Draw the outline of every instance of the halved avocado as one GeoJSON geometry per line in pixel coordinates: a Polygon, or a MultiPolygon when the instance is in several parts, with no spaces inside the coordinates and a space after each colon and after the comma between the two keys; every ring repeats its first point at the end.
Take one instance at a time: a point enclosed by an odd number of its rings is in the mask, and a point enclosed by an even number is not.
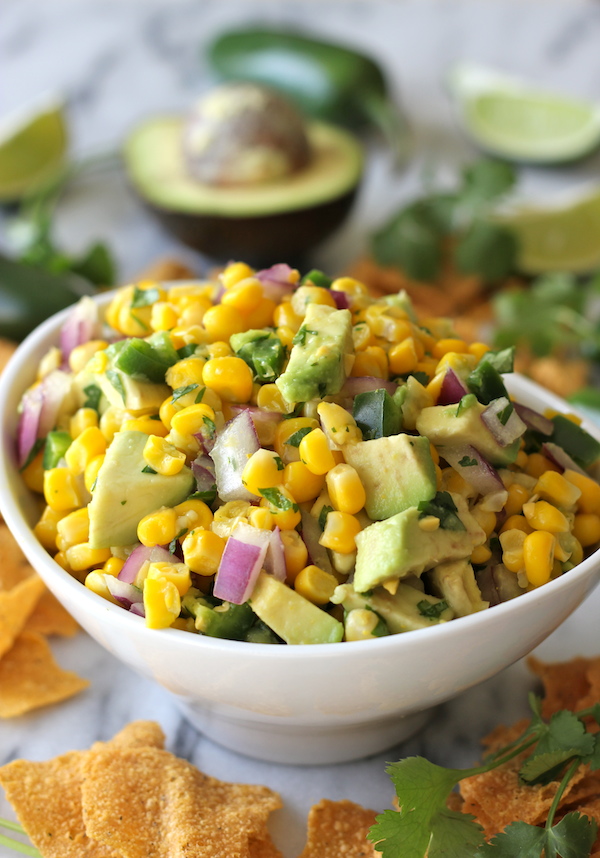
{"type": "Polygon", "coordinates": [[[309,122],[306,129],[312,152],[308,166],[273,182],[232,187],[203,184],[194,179],[187,168],[182,147],[184,117],[164,116],[147,120],[135,129],[126,142],[124,152],[125,164],[129,178],[140,197],[181,241],[215,259],[226,261],[235,257],[256,265],[272,262],[274,258],[293,260],[325,239],[341,224],[351,208],[362,175],[363,159],[361,146],[351,134],[337,127],[320,122],[309,122]]]}

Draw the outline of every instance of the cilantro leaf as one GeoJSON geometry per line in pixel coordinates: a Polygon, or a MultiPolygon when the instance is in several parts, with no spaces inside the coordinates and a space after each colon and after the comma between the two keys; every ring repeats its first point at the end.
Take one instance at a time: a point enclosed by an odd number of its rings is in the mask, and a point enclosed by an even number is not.
{"type": "Polygon", "coordinates": [[[507,163],[496,159],[483,158],[466,167],[463,171],[463,185],[460,200],[478,208],[483,204],[493,203],[513,189],[516,183],[517,176],[514,167],[507,163]]]}
{"type": "Polygon", "coordinates": [[[131,308],[140,308],[152,305],[154,303],[160,299],[160,291],[156,288],[140,289],[137,285],[134,289],[133,297],[131,301],[131,308]]]}
{"type": "Polygon", "coordinates": [[[444,855],[451,855],[455,858],[472,858],[475,849],[483,840],[483,830],[470,816],[449,810],[446,803],[449,794],[458,781],[464,776],[464,771],[442,768],[421,757],[410,757],[387,767],[387,771],[396,789],[400,811],[386,811],[376,818],[376,825],[369,830],[368,837],[382,854],[383,858],[396,858],[400,855],[404,858],[440,858],[444,855]],[[452,852],[446,851],[446,843],[452,846],[452,852]]]}
{"type": "Polygon", "coordinates": [[[494,836],[489,843],[480,847],[476,853],[476,858],[514,858],[518,856],[522,858],[540,858],[546,839],[545,830],[521,821],[517,821],[506,827],[503,832],[494,836]]]}
{"type": "Polygon", "coordinates": [[[383,265],[394,265],[404,269],[409,276],[417,280],[428,281],[433,280],[438,274],[441,264],[441,240],[443,233],[435,213],[425,200],[419,200],[402,210],[372,237],[373,251],[376,260],[383,265]]]}
{"type": "Polygon", "coordinates": [[[449,606],[447,600],[441,600],[435,603],[431,603],[424,599],[417,603],[417,608],[422,616],[431,619],[439,619],[441,615],[449,606]]]}
{"type": "Polygon", "coordinates": [[[174,389],[172,395],[171,399],[172,403],[176,402],[177,400],[196,389],[200,386],[196,383],[192,383],[192,384],[174,389]]]}
{"type": "Polygon", "coordinates": [[[301,440],[308,434],[313,431],[311,427],[306,426],[299,429],[290,436],[284,443],[291,446],[295,447],[299,447],[301,440]]]}
{"type": "Polygon", "coordinates": [[[509,228],[484,220],[478,220],[473,223],[469,229],[458,241],[455,250],[455,257],[458,268],[464,273],[473,274],[478,274],[485,280],[489,282],[496,282],[504,279],[515,270],[518,251],[518,241],[516,236],[509,228]]]}
{"type": "Polygon", "coordinates": [[[295,511],[299,509],[298,505],[283,494],[278,488],[273,487],[271,488],[259,488],[260,493],[275,508],[282,511],[287,511],[291,509],[295,511]]]}
{"type": "Polygon", "coordinates": [[[475,858],[513,858],[517,855],[521,858],[539,858],[543,854],[548,858],[585,858],[589,855],[597,833],[597,822],[574,811],[565,815],[558,824],[550,828],[542,828],[520,821],[515,822],[506,827],[503,832],[494,836],[489,843],[479,848],[475,858]]]}

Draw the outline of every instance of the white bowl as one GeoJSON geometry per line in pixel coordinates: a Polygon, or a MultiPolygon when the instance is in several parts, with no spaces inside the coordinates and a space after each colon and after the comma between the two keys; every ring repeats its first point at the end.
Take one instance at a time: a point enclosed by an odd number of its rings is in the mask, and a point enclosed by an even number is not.
{"type": "MultiPolygon", "coordinates": [[[[39,514],[39,501],[25,487],[15,462],[14,447],[18,404],[25,389],[33,381],[39,360],[57,339],[68,310],[48,319],[22,343],[0,378],[0,410],[2,433],[0,456],[0,510],[29,560],[61,603],[101,645],[135,670],[151,678],[173,694],[189,720],[208,737],[232,750],[268,761],[306,764],[343,762],[379,752],[410,736],[425,720],[429,709],[492,676],[531,651],[567,618],[597,584],[600,568],[600,552],[593,554],[572,571],[537,590],[483,612],[427,629],[366,641],[306,646],[279,646],[230,641],[193,635],[179,630],[148,630],[143,620],[93,594],[57,565],[35,538],[31,528],[39,514]]],[[[565,403],[522,376],[508,377],[508,388],[519,400],[538,409],[570,410],[565,403]]],[[[600,433],[592,424],[583,424],[597,439],[600,433]]],[[[109,294],[97,299],[102,306],[110,300],[109,294]]]]}

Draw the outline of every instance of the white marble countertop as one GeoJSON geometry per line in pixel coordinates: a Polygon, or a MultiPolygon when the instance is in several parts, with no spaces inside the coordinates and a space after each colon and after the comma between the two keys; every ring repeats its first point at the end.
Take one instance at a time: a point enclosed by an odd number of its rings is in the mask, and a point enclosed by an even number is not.
{"type": "MultiPolygon", "coordinates": [[[[2,61],[0,116],[47,89],[67,94],[75,153],[80,154],[118,146],[125,132],[141,117],[154,112],[182,109],[210,83],[200,48],[220,30],[244,20],[295,24],[320,35],[355,45],[379,58],[401,97],[415,135],[417,157],[402,176],[392,175],[387,154],[373,147],[366,179],[353,215],[343,229],[315,254],[314,264],[333,272],[352,261],[368,235],[398,203],[416,192],[424,164],[435,163],[448,176],[475,153],[456,126],[443,85],[444,72],[454,60],[469,59],[489,63],[568,93],[600,100],[600,6],[593,2],[541,0],[400,0],[385,2],[362,0],[288,0],[47,0],[3,0],[0,9],[0,54],[2,61]]],[[[347,798],[380,810],[390,805],[392,790],[384,764],[407,754],[423,753],[439,764],[467,765],[478,756],[480,738],[499,721],[512,721],[526,712],[527,691],[535,685],[522,662],[439,708],[426,729],[411,741],[380,755],[351,764],[307,768],[272,765],[250,760],[217,747],[185,723],[167,694],[121,665],[83,634],[75,639],[52,644],[59,662],[91,679],[91,690],[64,704],[0,725],[0,764],[18,756],[41,759],[112,736],[126,721],[153,717],[164,726],[171,749],[220,779],[264,783],[281,792],[286,807],[274,814],[271,827],[276,842],[287,858],[298,855],[303,847],[307,809],[321,798],[347,798]]],[[[59,239],[74,252],[93,238],[105,238],[116,251],[124,280],[158,257],[172,251],[201,265],[153,222],[130,195],[118,171],[78,183],[63,201],[58,220],[59,239]]],[[[596,617],[600,604],[598,590],[538,651],[542,658],[561,660],[577,654],[600,654],[596,617]]],[[[597,156],[580,165],[555,171],[523,170],[522,187],[527,194],[551,194],[586,184],[599,170],[597,156]]],[[[10,812],[0,797],[0,816],[10,812]]],[[[10,855],[0,846],[0,858],[10,855]]]]}

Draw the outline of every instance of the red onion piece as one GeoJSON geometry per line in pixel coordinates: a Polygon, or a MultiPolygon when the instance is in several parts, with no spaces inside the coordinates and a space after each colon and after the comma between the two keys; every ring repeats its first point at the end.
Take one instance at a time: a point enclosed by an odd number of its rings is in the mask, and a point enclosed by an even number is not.
{"type": "Polygon", "coordinates": [[[38,438],[43,438],[54,428],[60,410],[65,398],[71,390],[71,376],[67,373],[60,370],[54,370],[42,379],[39,384],[27,391],[23,397],[17,432],[17,442],[19,465],[23,466],[35,443],[38,438]]]}
{"type": "Polygon", "coordinates": [[[260,427],[269,424],[280,423],[284,416],[280,412],[264,410],[256,406],[243,406],[235,405],[231,407],[231,411],[235,416],[245,411],[250,415],[255,427],[258,433],[260,427]]]}
{"type": "Polygon", "coordinates": [[[439,454],[463,477],[466,482],[474,487],[480,495],[484,496],[486,510],[498,512],[505,506],[508,494],[497,471],[479,452],[478,450],[470,445],[463,445],[454,447],[439,447],[439,454]]]}
{"type": "Polygon", "coordinates": [[[448,367],[445,372],[443,381],[437,401],[437,405],[446,405],[458,403],[464,395],[468,394],[468,390],[466,386],[453,369],[448,367]]]}
{"type": "Polygon", "coordinates": [[[104,576],[105,582],[110,593],[123,607],[130,609],[133,604],[139,603],[143,603],[143,595],[142,590],[135,586],[111,575],[105,574],[104,576]]]}
{"type": "Polygon", "coordinates": [[[99,331],[99,320],[97,304],[89,297],[84,296],[77,302],[61,329],[60,334],[60,346],[63,362],[66,363],[72,350],[78,346],[98,337],[99,331]]]}
{"type": "Polygon", "coordinates": [[[128,584],[133,584],[142,566],[147,562],[172,561],[173,557],[168,551],[160,546],[149,547],[141,545],[132,551],[119,573],[118,578],[121,581],[128,584]]]}
{"type": "Polygon", "coordinates": [[[317,519],[311,515],[307,508],[301,507],[301,516],[302,528],[301,532],[302,538],[307,548],[311,563],[328,572],[333,574],[333,569],[327,549],[319,543],[322,532],[317,519]]]}
{"type": "Polygon", "coordinates": [[[259,546],[240,541],[232,535],[228,539],[220,563],[215,580],[213,592],[216,597],[232,603],[240,605],[247,601],[251,594],[262,567],[266,553],[266,546],[259,546]]]}
{"type": "Polygon", "coordinates": [[[554,427],[553,421],[531,408],[520,403],[513,403],[516,412],[527,427],[547,436],[553,435],[554,427]]]}
{"type": "Polygon", "coordinates": [[[265,571],[270,574],[279,581],[285,581],[287,572],[286,569],[284,548],[279,527],[276,527],[270,534],[270,542],[265,561],[265,571]]]}
{"type": "Polygon", "coordinates": [[[279,302],[284,296],[292,293],[296,286],[298,278],[297,272],[285,263],[279,263],[274,265],[267,269],[263,269],[256,272],[255,277],[261,282],[266,297],[279,302]]]}
{"type": "Polygon", "coordinates": [[[242,483],[242,472],[250,456],[260,448],[258,437],[250,414],[245,409],[226,424],[222,430],[217,433],[216,441],[213,448],[209,454],[215,465],[216,482],[218,495],[223,501],[243,500],[251,502],[256,501],[256,497],[245,488],[242,483]]]}
{"type": "Polygon", "coordinates": [[[343,386],[341,392],[341,396],[346,396],[353,397],[361,393],[367,392],[384,388],[392,396],[397,389],[397,384],[377,377],[363,376],[365,377],[348,377],[343,386]]]}
{"type": "Polygon", "coordinates": [[[483,422],[500,446],[507,446],[523,435],[527,428],[524,422],[513,408],[508,419],[504,422],[498,417],[503,411],[512,405],[506,397],[501,397],[492,401],[482,413],[481,418],[483,422]]]}
{"type": "Polygon", "coordinates": [[[140,617],[145,618],[145,608],[143,602],[137,602],[133,603],[129,609],[129,612],[140,617]]]}
{"type": "Polygon", "coordinates": [[[545,442],[542,446],[542,450],[545,456],[562,470],[572,470],[585,476],[589,476],[584,469],[581,468],[563,448],[553,442],[545,442]]]}
{"type": "Polygon", "coordinates": [[[337,309],[350,309],[351,305],[350,299],[347,293],[343,291],[333,290],[329,290],[331,295],[336,303],[337,309]]]}
{"type": "Polygon", "coordinates": [[[214,489],[216,482],[214,463],[209,456],[201,454],[191,463],[191,469],[196,481],[196,490],[199,492],[208,492],[214,489]]]}

